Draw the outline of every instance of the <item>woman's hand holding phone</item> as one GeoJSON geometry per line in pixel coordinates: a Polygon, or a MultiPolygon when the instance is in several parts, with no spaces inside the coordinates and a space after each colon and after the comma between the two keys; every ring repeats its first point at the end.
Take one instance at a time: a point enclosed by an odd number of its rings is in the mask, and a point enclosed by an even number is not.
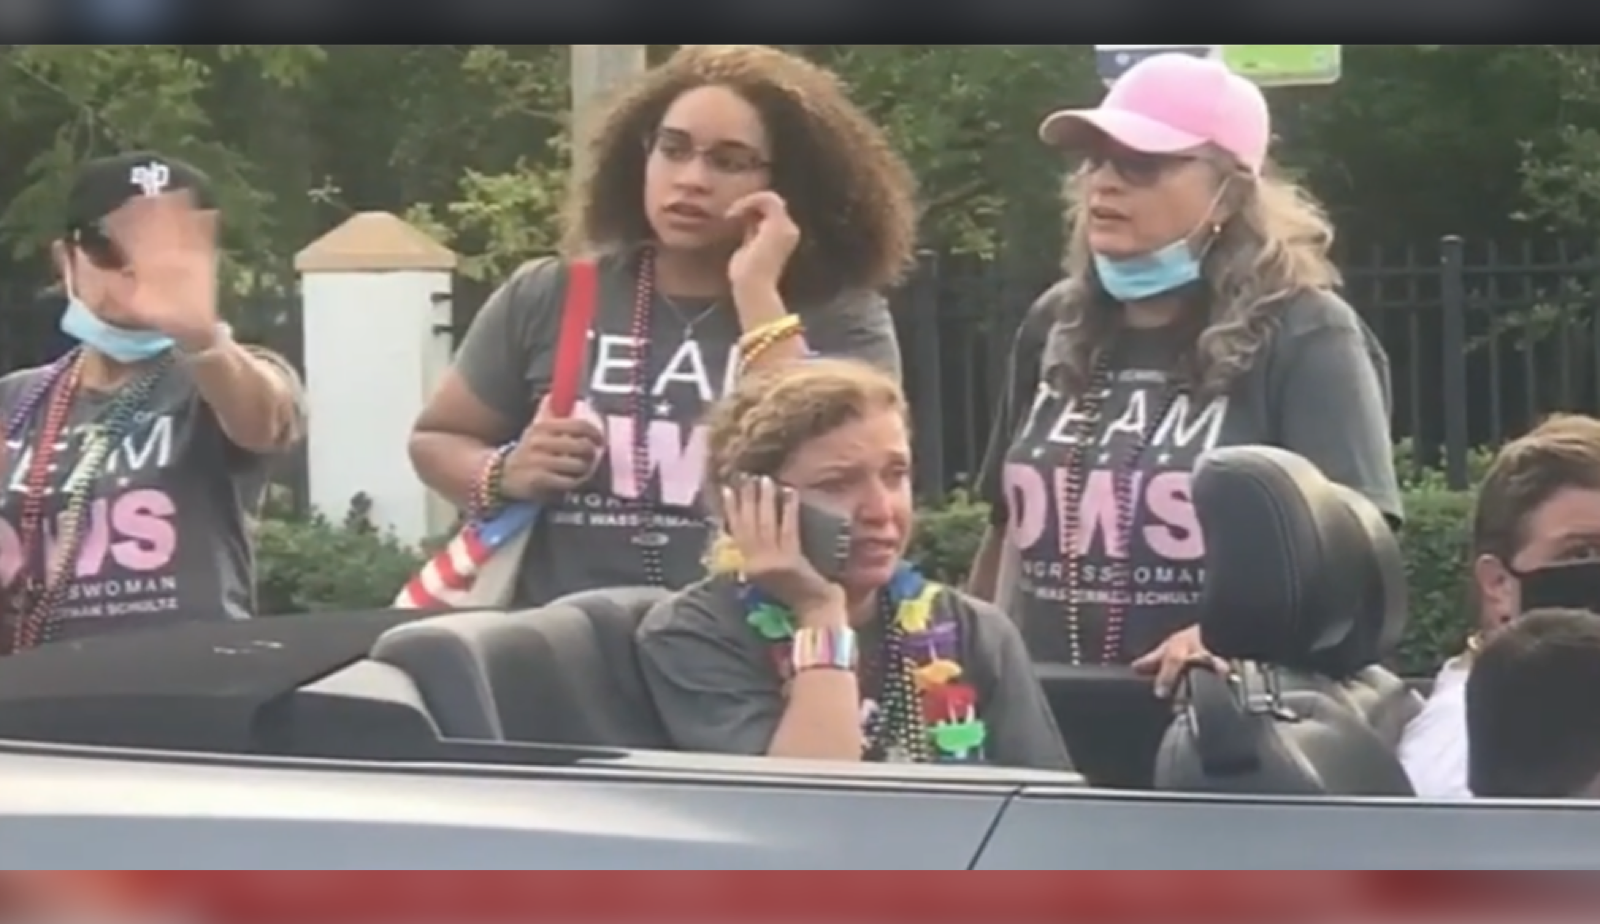
{"type": "Polygon", "coordinates": [[[803,626],[820,627],[843,623],[846,619],[844,591],[839,585],[825,579],[805,556],[801,539],[801,505],[798,493],[766,477],[748,477],[723,490],[724,526],[741,555],[746,578],[792,611],[803,626]]]}

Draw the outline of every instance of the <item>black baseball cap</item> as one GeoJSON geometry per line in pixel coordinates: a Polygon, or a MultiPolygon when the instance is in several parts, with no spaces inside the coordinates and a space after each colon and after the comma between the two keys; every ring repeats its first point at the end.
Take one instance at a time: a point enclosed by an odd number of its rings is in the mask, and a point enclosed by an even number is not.
{"type": "Polygon", "coordinates": [[[210,179],[199,169],[183,161],[150,151],[138,151],[92,160],[81,166],[72,183],[67,202],[66,229],[73,238],[87,230],[97,229],[101,220],[135,197],[185,190],[191,190],[202,208],[214,208],[210,179]]]}

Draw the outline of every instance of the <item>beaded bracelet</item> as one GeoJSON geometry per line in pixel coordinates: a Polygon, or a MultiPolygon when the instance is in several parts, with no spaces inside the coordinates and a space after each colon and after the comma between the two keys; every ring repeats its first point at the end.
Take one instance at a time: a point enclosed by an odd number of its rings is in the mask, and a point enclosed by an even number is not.
{"type": "Polygon", "coordinates": [[[791,652],[792,666],[796,673],[818,669],[852,671],[856,669],[858,649],[856,632],[848,627],[826,629],[798,628],[793,635],[791,652]]]}
{"type": "Polygon", "coordinates": [[[786,332],[802,325],[799,315],[789,314],[783,316],[762,324],[751,330],[743,333],[739,339],[741,347],[754,340],[759,339],[777,332],[786,332]]]}
{"type": "Polygon", "coordinates": [[[784,341],[804,334],[804,324],[797,315],[788,315],[783,318],[757,328],[741,337],[739,342],[740,364],[741,371],[747,368],[773,347],[784,341]]]}
{"type": "Polygon", "coordinates": [[[748,351],[774,338],[780,339],[802,331],[803,323],[798,315],[789,314],[770,322],[761,325],[739,337],[739,348],[743,351],[748,351]]]}
{"type": "Polygon", "coordinates": [[[506,463],[517,443],[511,442],[498,448],[486,458],[473,482],[469,500],[469,514],[475,519],[481,519],[501,507],[505,503],[504,482],[506,463]]]}

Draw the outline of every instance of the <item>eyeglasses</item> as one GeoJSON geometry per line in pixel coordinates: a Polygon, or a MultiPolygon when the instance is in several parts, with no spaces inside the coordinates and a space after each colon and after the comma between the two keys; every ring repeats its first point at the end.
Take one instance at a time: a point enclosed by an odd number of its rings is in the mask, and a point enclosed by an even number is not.
{"type": "Polygon", "coordinates": [[[644,142],[645,149],[673,164],[689,164],[699,157],[715,172],[731,176],[746,175],[770,168],[772,162],[753,147],[737,142],[720,142],[703,147],[697,146],[687,133],[671,129],[660,129],[645,137],[644,142]]]}

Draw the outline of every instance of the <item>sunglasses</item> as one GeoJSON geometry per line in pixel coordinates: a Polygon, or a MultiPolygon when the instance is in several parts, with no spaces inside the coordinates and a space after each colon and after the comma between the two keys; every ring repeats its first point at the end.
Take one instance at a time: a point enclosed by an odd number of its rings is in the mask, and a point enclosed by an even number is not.
{"type": "Polygon", "coordinates": [[[94,222],[74,226],[68,231],[67,240],[69,245],[79,250],[97,268],[109,270],[122,269],[127,265],[126,255],[118,243],[114,240],[101,222],[94,222]]]}
{"type": "Polygon", "coordinates": [[[1137,187],[1146,187],[1154,185],[1175,168],[1198,159],[1189,155],[1138,152],[1118,145],[1104,144],[1088,151],[1084,156],[1081,169],[1086,174],[1109,166],[1124,182],[1137,187]]]}

